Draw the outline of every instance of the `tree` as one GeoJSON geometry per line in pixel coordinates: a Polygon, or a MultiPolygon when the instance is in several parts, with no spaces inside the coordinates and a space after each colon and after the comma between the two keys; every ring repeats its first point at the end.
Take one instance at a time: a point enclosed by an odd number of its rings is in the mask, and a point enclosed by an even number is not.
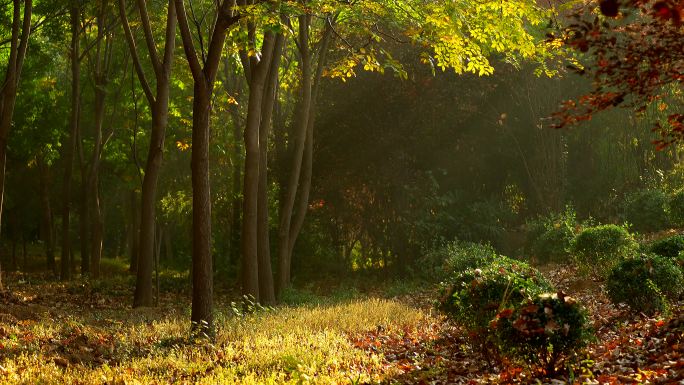
{"type": "Polygon", "coordinates": [[[298,31],[296,47],[300,64],[301,94],[299,98],[293,125],[294,139],[290,156],[290,173],[282,187],[284,194],[280,209],[280,219],[278,231],[278,291],[288,287],[291,279],[291,262],[294,245],[303,223],[309,202],[309,193],[311,185],[313,142],[313,132],[316,100],[324,67],[327,63],[327,56],[333,28],[334,16],[328,14],[324,20],[323,32],[318,42],[314,44],[310,35],[310,30],[312,26],[312,14],[305,14],[298,17],[298,31]],[[295,209],[295,203],[299,194],[299,206],[295,209]]]}
{"type": "MultiPolygon", "coordinates": [[[[224,0],[218,2],[206,53],[202,44],[201,56],[199,56],[194,43],[183,0],[174,0],[179,27],[186,58],[194,80],[191,170],[193,195],[192,200],[193,213],[192,232],[192,277],[193,287],[191,320],[194,332],[210,336],[214,334],[213,321],[213,268],[211,250],[211,201],[209,177],[209,150],[211,103],[216,78],[228,29],[239,21],[240,16],[236,11],[234,1],[224,0]]],[[[205,41],[200,37],[200,42],[205,41]]]]}
{"type": "Polygon", "coordinates": [[[71,280],[71,251],[70,218],[71,192],[74,159],[79,131],[81,102],[81,86],[80,82],[81,70],[81,52],[80,45],[81,23],[81,8],[78,1],[71,1],[69,9],[71,33],[70,53],[71,83],[71,102],[68,141],[63,150],[64,166],[62,216],[62,236],[60,280],[71,280]]]}
{"type": "Polygon", "coordinates": [[[243,294],[252,296],[257,302],[271,304],[275,302],[275,295],[271,265],[268,214],[267,149],[267,142],[274,103],[280,59],[284,38],[282,33],[265,30],[259,55],[255,54],[257,47],[257,27],[255,21],[251,20],[246,23],[248,40],[245,48],[240,51],[240,55],[249,90],[244,138],[246,152],[243,195],[243,217],[241,233],[242,273],[242,288],[243,294]]]}
{"type": "Polygon", "coordinates": [[[574,100],[566,101],[555,115],[557,127],[562,127],[591,119],[594,114],[618,106],[628,107],[644,112],[649,106],[657,103],[658,110],[668,115],[656,124],[655,129],[662,137],[655,141],[659,149],[684,138],[684,113],[666,113],[669,109],[668,100],[680,93],[679,88],[684,77],[684,31],[681,27],[682,15],[681,5],[677,1],[604,0],[597,5],[577,9],[573,16],[575,20],[559,36],[550,38],[566,44],[580,53],[581,64],[572,64],[570,68],[593,79],[591,91],[574,100]]]}
{"type": "MultiPolygon", "coordinates": [[[[5,74],[4,80],[0,89],[0,218],[2,217],[2,213],[5,185],[5,169],[7,154],[7,143],[12,124],[12,120],[22,68],[28,47],[31,31],[31,19],[33,7],[32,0],[24,0],[23,14],[22,16],[21,4],[22,0],[12,0],[13,8],[9,58],[5,74]]],[[[0,268],[0,290],[2,289],[1,272],[0,268]]]]}
{"type": "Polygon", "coordinates": [[[316,5],[325,15],[315,15],[307,6],[309,2],[303,2],[298,22],[299,33],[295,44],[297,55],[300,80],[292,129],[288,134],[292,137],[285,159],[290,162],[287,175],[282,176],[280,218],[278,233],[278,287],[280,291],[290,285],[292,256],[296,241],[303,225],[308,208],[311,185],[316,100],[322,75],[344,80],[355,75],[356,68],[382,73],[387,69],[395,72],[401,79],[408,76],[401,62],[392,56],[388,47],[398,44],[412,44],[419,47],[421,60],[432,67],[433,71],[452,69],[458,74],[473,73],[483,76],[494,72],[490,57],[502,56],[510,63],[516,65],[522,60],[534,60],[540,64],[539,73],[551,73],[545,62],[551,48],[542,41],[537,30],[553,12],[542,8],[530,1],[496,2],[427,3],[411,0],[390,2],[379,0],[366,2],[342,4],[335,2],[316,5]],[[328,55],[332,56],[333,63],[328,63],[328,55]],[[318,35],[318,42],[311,37],[318,35]]]}
{"type": "Polygon", "coordinates": [[[156,82],[156,89],[154,94],[148,81],[138,54],[135,41],[126,14],[125,0],[119,0],[119,6],[120,16],[137,75],[149,105],[152,119],[151,136],[142,188],[140,230],[136,279],[136,287],[133,307],[152,305],[152,268],[153,264],[156,216],[157,186],[162,163],[165,134],[168,123],[168,116],[171,72],[176,33],[176,3],[172,0],[168,1],[166,21],[166,29],[163,58],[159,57],[157,46],[154,38],[145,0],[137,0],[137,6],[141,20],[149,57],[151,62],[156,82]]]}

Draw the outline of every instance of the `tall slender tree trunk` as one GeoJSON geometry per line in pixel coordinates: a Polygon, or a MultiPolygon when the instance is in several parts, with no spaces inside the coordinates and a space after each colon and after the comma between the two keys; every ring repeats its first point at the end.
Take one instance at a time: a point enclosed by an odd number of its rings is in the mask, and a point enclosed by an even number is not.
{"type": "Polygon", "coordinates": [[[162,165],[165,133],[168,122],[168,108],[171,68],[175,44],[176,22],[176,3],[172,0],[168,0],[165,42],[163,59],[159,58],[148,16],[146,2],[142,0],[137,0],[137,5],[141,18],[147,46],[156,79],[156,94],[153,94],[142,68],[137,52],[135,42],[127,19],[124,0],[119,0],[119,10],[127,41],[138,77],[150,106],[152,121],[151,136],[142,186],[140,222],[140,241],[135,243],[139,251],[137,264],[136,285],[133,304],[134,307],[153,305],[152,279],[152,270],[155,259],[156,198],[158,181],[162,165]]]}
{"type": "Polygon", "coordinates": [[[94,279],[99,279],[100,273],[100,263],[102,255],[104,232],[104,221],[102,215],[101,201],[99,183],[99,176],[103,143],[103,127],[105,116],[105,111],[110,64],[113,52],[112,35],[106,31],[108,27],[105,22],[108,14],[109,2],[104,1],[99,4],[97,16],[97,36],[93,72],[95,101],[94,102],[94,126],[93,147],[89,169],[87,167],[86,184],[88,202],[83,203],[89,211],[89,222],[91,234],[88,245],[90,249],[89,260],[82,258],[82,271],[88,270],[94,279]]]}
{"type": "MultiPolygon", "coordinates": [[[[242,179],[242,170],[243,166],[242,157],[242,147],[239,141],[242,135],[242,126],[241,115],[237,104],[230,104],[229,111],[232,122],[234,150],[231,155],[231,192],[232,198],[230,212],[230,228],[229,241],[228,262],[233,263],[239,260],[240,256],[240,239],[241,211],[242,201],[241,197],[242,179]]],[[[224,78],[223,84],[226,92],[230,95],[237,95],[241,94],[243,87],[243,83],[238,75],[230,72],[230,60],[224,60],[224,78]]]]}
{"type": "MultiPolygon", "coordinates": [[[[5,183],[7,143],[9,139],[20,76],[30,37],[31,30],[32,0],[24,0],[24,6],[23,19],[22,21],[21,0],[12,0],[13,8],[9,56],[4,81],[0,87],[0,221],[3,213],[5,183]]],[[[0,265],[0,291],[3,291],[2,280],[2,270],[0,265]]]]}
{"type": "MultiPolygon", "coordinates": [[[[238,261],[240,257],[240,237],[241,216],[242,198],[240,194],[242,185],[242,171],[243,165],[241,151],[236,150],[232,156],[232,191],[231,214],[230,252],[230,262],[238,261]]],[[[234,119],[233,136],[235,142],[241,137],[241,125],[234,119]]],[[[237,149],[240,147],[236,145],[237,149]]]]}
{"type": "Polygon", "coordinates": [[[278,74],[284,41],[284,35],[278,34],[275,41],[271,63],[266,83],[266,87],[262,104],[261,119],[259,130],[259,175],[257,211],[258,262],[259,274],[259,291],[261,302],[265,304],[274,304],[276,300],[273,275],[271,264],[269,227],[269,207],[268,198],[269,194],[268,179],[268,142],[278,81],[278,74]]]}
{"type": "Polygon", "coordinates": [[[105,69],[98,68],[96,71],[95,110],[95,128],[94,145],[90,169],[88,173],[88,189],[91,208],[90,224],[91,228],[90,249],[90,263],[89,270],[93,279],[99,279],[100,273],[100,263],[102,254],[104,231],[104,224],[100,202],[99,174],[103,141],[103,126],[105,107],[106,93],[105,88],[107,84],[105,69]]]}
{"type": "Polygon", "coordinates": [[[242,264],[242,294],[253,296],[256,301],[260,303],[259,262],[258,210],[258,202],[260,171],[260,129],[262,122],[262,111],[266,82],[270,68],[274,45],[274,34],[269,32],[265,34],[261,55],[261,59],[258,63],[251,60],[252,64],[248,72],[249,76],[249,95],[246,125],[244,133],[245,148],[246,152],[243,197],[243,218],[241,236],[242,264]]]}
{"type": "Polygon", "coordinates": [[[278,281],[278,292],[290,285],[292,256],[296,240],[301,230],[308,209],[313,163],[313,132],[315,120],[315,106],[324,67],[326,63],[328,48],[332,33],[331,21],[327,24],[318,48],[318,60],[315,73],[312,73],[312,53],[309,47],[308,35],[302,25],[307,26],[310,22],[310,16],[304,15],[300,17],[299,45],[301,61],[302,87],[302,93],[295,120],[295,142],[291,162],[290,173],[283,197],[284,202],[281,206],[280,216],[278,255],[279,262],[278,281]],[[299,204],[295,211],[295,203],[299,194],[299,204]]]}
{"type": "Polygon", "coordinates": [[[192,269],[193,281],[192,314],[191,321],[201,329],[213,324],[213,268],[211,252],[211,201],[209,177],[209,149],[210,127],[209,121],[211,109],[211,88],[203,81],[197,81],[194,87],[193,116],[192,147],[191,163],[193,198],[193,239],[192,244],[193,258],[192,269]]]}
{"type": "MultiPolygon", "coordinates": [[[[90,230],[91,223],[90,214],[90,195],[91,191],[89,183],[89,168],[83,157],[83,146],[79,139],[77,145],[80,155],[80,161],[81,183],[80,188],[79,211],[80,254],[81,260],[81,275],[86,276],[90,275],[90,243],[91,245],[90,230]]],[[[79,131],[82,129],[79,124],[79,131]]],[[[82,137],[79,133],[78,138],[82,137]]]]}
{"type": "Polygon", "coordinates": [[[54,228],[50,195],[50,182],[49,167],[42,158],[38,158],[38,165],[40,177],[40,190],[42,210],[42,218],[44,229],[43,239],[45,247],[46,260],[47,264],[47,269],[56,274],[56,267],[54,249],[54,228]]]}
{"type": "Polygon", "coordinates": [[[130,259],[129,272],[134,274],[137,273],[138,267],[138,255],[139,247],[138,249],[139,237],[139,223],[140,217],[138,209],[138,197],[135,190],[131,190],[130,197],[130,224],[129,222],[130,230],[130,241],[129,245],[130,259]]]}
{"type": "Polygon", "coordinates": [[[92,195],[91,198],[92,211],[91,220],[91,248],[90,273],[93,279],[100,279],[100,265],[103,251],[104,233],[104,220],[102,214],[101,201],[99,185],[99,171],[95,171],[91,176],[90,182],[92,195]]]}
{"type": "Polygon", "coordinates": [[[192,143],[191,168],[192,173],[193,207],[192,277],[193,287],[191,320],[194,334],[200,333],[214,338],[213,313],[213,268],[211,252],[211,202],[209,176],[209,152],[211,100],[228,28],[238,22],[240,16],[235,13],[235,2],[224,0],[216,3],[218,12],[208,44],[205,59],[200,62],[194,43],[183,0],[175,0],[176,12],[186,58],[193,76],[194,84],[192,143]]]}
{"type": "Polygon", "coordinates": [[[308,35],[309,26],[311,19],[311,15],[301,15],[299,19],[299,44],[301,68],[301,89],[302,93],[295,120],[295,141],[291,161],[290,174],[287,185],[285,188],[284,201],[281,206],[278,239],[278,260],[279,264],[278,275],[278,289],[279,293],[289,285],[291,280],[291,256],[289,252],[291,246],[290,233],[292,218],[302,166],[302,161],[304,153],[309,114],[308,110],[311,103],[312,79],[311,58],[308,35]]]}
{"type": "Polygon", "coordinates": [[[71,73],[72,77],[71,98],[71,109],[69,138],[64,150],[64,163],[65,169],[63,185],[62,236],[61,265],[61,272],[60,276],[61,280],[71,280],[71,265],[70,211],[71,197],[71,188],[74,158],[79,127],[81,102],[80,93],[80,12],[80,8],[77,2],[72,2],[70,10],[71,34],[71,73]]]}
{"type": "Polygon", "coordinates": [[[166,107],[157,105],[153,109],[152,126],[152,134],[143,183],[141,205],[141,220],[139,245],[138,266],[133,307],[148,306],[153,306],[152,273],[153,264],[156,216],[156,203],[157,185],[162,163],[165,132],[168,116],[166,107]]]}

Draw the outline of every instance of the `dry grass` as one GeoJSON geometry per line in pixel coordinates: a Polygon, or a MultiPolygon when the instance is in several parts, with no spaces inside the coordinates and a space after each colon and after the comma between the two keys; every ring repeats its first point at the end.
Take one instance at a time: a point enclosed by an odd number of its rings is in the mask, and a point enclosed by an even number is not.
{"type": "Polygon", "coordinates": [[[359,351],[350,342],[348,335],[377,329],[398,330],[413,328],[428,319],[429,315],[395,301],[378,299],[364,299],[327,306],[284,308],[243,316],[217,315],[218,334],[215,344],[188,340],[189,327],[187,311],[182,308],[131,310],[122,305],[96,310],[76,305],[58,310],[47,310],[33,320],[0,319],[0,383],[5,384],[231,384],[259,384],[306,383],[329,384],[372,382],[380,380],[380,356],[359,351]]]}

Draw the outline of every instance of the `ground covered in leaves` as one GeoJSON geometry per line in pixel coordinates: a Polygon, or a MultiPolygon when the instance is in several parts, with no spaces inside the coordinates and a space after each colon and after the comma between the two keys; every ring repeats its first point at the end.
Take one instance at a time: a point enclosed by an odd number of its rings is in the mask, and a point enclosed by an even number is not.
{"type": "Polygon", "coordinates": [[[550,377],[533,369],[507,364],[490,364],[470,346],[468,336],[431,307],[437,292],[403,284],[365,290],[350,286],[322,294],[314,287],[288,294],[290,305],[246,314],[233,304],[234,293],[219,293],[217,301],[217,340],[212,343],[189,340],[189,305],[186,287],[168,278],[157,308],[130,309],[130,278],[121,277],[96,283],[81,281],[63,284],[36,276],[14,276],[10,291],[0,293],[0,384],[53,384],[282,383],[365,384],[542,383],[555,384],[574,383],[607,384],[631,383],[684,384],[684,311],[682,303],[674,304],[670,316],[650,318],[610,304],[598,283],[574,279],[577,275],[568,265],[544,268],[544,274],[561,289],[587,306],[597,338],[560,373],[550,377]]]}
{"type": "Polygon", "coordinates": [[[673,304],[671,314],[654,318],[641,314],[635,314],[624,306],[611,304],[600,285],[590,280],[577,279],[578,274],[572,266],[549,266],[542,270],[558,289],[573,296],[587,307],[597,337],[586,349],[567,363],[566,370],[551,376],[529,367],[522,367],[510,364],[489,364],[485,358],[473,349],[467,336],[461,329],[442,317],[402,335],[392,334],[381,329],[353,338],[354,345],[371,353],[382,353],[385,376],[381,383],[428,384],[503,384],[507,383],[540,384],[684,384],[684,302],[673,304]]]}

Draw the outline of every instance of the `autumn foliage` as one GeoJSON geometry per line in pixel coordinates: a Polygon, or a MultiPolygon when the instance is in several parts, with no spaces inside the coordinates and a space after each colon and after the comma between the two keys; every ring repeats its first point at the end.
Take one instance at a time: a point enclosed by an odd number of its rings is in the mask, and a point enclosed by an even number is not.
{"type": "MultiPolygon", "coordinates": [[[[556,127],[563,127],[591,119],[592,114],[618,106],[644,111],[653,105],[664,115],[653,129],[661,135],[656,144],[661,148],[684,138],[684,114],[669,111],[668,100],[679,95],[678,87],[684,78],[684,31],[682,24],[683,3],[678,1],[604,0],[595,5],[580,9],[574,14],[572,23],[561,33],[560,39],[579,53],[581,65],[571,65],[570,69],[594,79],[591,91],[575,99],[566,101],[554,115],[556,127]]],[[[551,39],[559,38],[554,35],[551,39]]]]}

